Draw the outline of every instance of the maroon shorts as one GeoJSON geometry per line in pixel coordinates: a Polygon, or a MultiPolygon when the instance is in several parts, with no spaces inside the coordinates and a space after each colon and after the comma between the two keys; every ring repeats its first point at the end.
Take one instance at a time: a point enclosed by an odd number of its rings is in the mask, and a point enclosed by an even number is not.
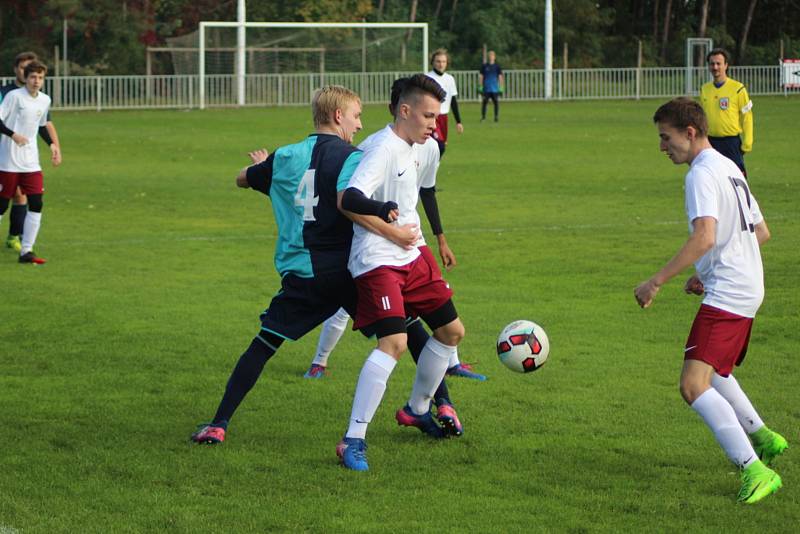
{"type": "Polygon", "coordinates": [[[13,197],[18,186],[22,193],[28,195],[43,194],[44,190],[43,185],[43,175],[41,171],[29,172],[16,172],[0,171],[0,197],[9,199],[13,197]]]}
{"type": "Polygon", "coordinates": [[[448,114],[439,114],[436,119],[436,129],[434,132],[433,137],[438,140],[446,143],[448,134],[448,114]]]}
{"type": "Polygon", "coordinates": [[[753,319],[734,314],[708,305],[702,304],[696,316],[685,347],[684,360],[697,360],[702,361],[712,366],[719,375],[726,377],[730,374],[735,366],[739,366],[745,358],[749,342],[753,319]]]}
{"type": "Polygon", "coordinates": [[[440,270],[430,250],[426,247],[420,247],[421,255],[412,262],[401,267],[387,266],[379,267],[357,277],[355,281],[358,292],[358,302],[353,328],[358,329],[389,317],[397,317],[401,318],[423,316],[432,313],[448,302],[454,294],[447,283],[442,279],[440,270]]]}

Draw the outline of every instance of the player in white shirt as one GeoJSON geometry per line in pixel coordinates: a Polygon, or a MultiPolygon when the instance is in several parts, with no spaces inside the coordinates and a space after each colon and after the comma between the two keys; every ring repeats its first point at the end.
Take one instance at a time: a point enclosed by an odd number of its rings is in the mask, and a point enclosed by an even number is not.
{"type": "MultiPolygon", "coordinates": [[[[441,261],[447,272],[456,265],[456,259],[449,247],[441,225],[435,193],[436,175],[440,160],[440,151],[438,143],[435,139],[429,138],[416,153],[419,155],[418,168],[420,199],[437,241],[441,261]]],[[[324,377],[327,369],[329,356],[345,332],[350,317],[345,310],[341,309],[323,324],[314,357],[303,377],[313,379],[320,379],[324,377]]],[[[461,363],[457,352],[451,356],[446,375],[467,378],[482,381],[486,380],[486,376],[474,372],[470,364],[461,363]]],[[[399,97],[400,79],[394,84],[388,110],[393,114],[399,97]]],[[[366,151],[379,137],[379,132],[369,137],[359,145],[359,149],[366,151]]],[[[413,352],[414,343],[419,341],[422,345],[426,340],[417,340],[412,337],[417,332],[409,331],[409,343],[413,352]]],[[[435,400],[437,406],[441,406],[441,400],[447,398],[447,394],[441,395],[437,389],[435,400]]],[[[417,246],[426,246],[423,235],[417,246]]],[[[443,383],[442,393],[446,393],[447,389],[443,383]]]]}
{"type": "Polygon", "coordinates": [[[741,471],[742,484],[737,500],[746,503],[754,503],[776,491],[782,484],[780,477],[767,465],[789,446],[783,437],[767,428],[732,374],[733,368],[741,364],[747,352],[753,319],[763,299],[764,291],[760,246],[771,236],[756,199],[750,192],[747,181],[735,164],[712,148],[707,138],[708,124],[701,105],[688,98],[677,98],[661,106],[654,115],[660,138],[660,147],[675,164],[689,163],[690,169],[685,178],[685,201],[690,233],[688,240],[664,267],[633,291],[640,307],[648,308],[661,286],[693,264],[696,271],[685,284],[685,292],[705,296],[686,343],[680,389],[684,400],[702,417],[729,458],[741,471]]]}
{"type": "Polygon", "coordinates": [[[399,424],[414,426],[434,437],[445,437],[445,433],[434,421],[430,413],[432,396],[443,379],[451,355],[464,335],[464,328],[451,301],[452,291],[443,279],[433,256],[415,245],[401,246],[403,236],[410,231],[418,234],[420,221],[416,209],[419,191],[418,185],[417,152],[433,133],[444,92],[430,77],[420,74],[408,78],[400,91],[394,123],[376,134],[374,142],[364,154],[346,189],[340,192],[340,207],[345,212],[374,215],[394,222],[375,233],[361,226],[355,226],[348,267],[355,280],[359,294],[354,327],[373,329],[378,339],[378,346],[368,357],[358,379],[349,426],[342,441],[336,449],[346,468],[362,471],[368,469],[365,438],[367,427],[380,403],[389,377],[407,344],[405,317],[409,314],[421,317],[433,331],[418,360],[415,382],[408,403],[395,414],[399,424]]]}
{"type": "Polygon", "coordinates": [[[433,137],[438,144],[440,151],[440,156],[444,155],[448,137],[448,118],[451,108],[456,122],[456,129],[459,134],[463,133],[463,126],[458,107],[457,97],[458,93],[455,78],[446,72],[449,61],[449,56],[446,49],[441,48],[434,51],[431,57],[431,62],[432,70],[426,74],[436,81],[444,90],[446,94],[444,100],[441,104],[440,113],[437,118],[435,131],[433,137]]]}
{"type": "Polygon", "coordinates": [[[46,65],[32,60],[24,69],[25,87],[9,92],[0,104],[0,133],[5,134],[0,136],[0,219],[6,211],[18,187],[28,198],[28,212],[25,218],[19,263],[41,264],[46,262],[34,254],[33,249],[39,230],[43,205],[42,197],[44,192],[42,171],[40,163],[36,138],[40,127],[47,125],[47,116],[51,101],[49,97],[40,91],[47,71],[46,65]]]}

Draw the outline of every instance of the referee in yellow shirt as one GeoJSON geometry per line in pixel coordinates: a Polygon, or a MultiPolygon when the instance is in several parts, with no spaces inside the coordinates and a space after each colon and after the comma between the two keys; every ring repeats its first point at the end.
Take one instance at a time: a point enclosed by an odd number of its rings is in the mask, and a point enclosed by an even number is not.
{"type": "Polygon", "coordinates": [[[717,48],[707,54],[707,61],[713,80],[701,86],[700,103],[708,119],[709,130],[708,137],[711,144],[716,150],[735,162],[745,176],[747,176],[743,156],[752,150],[753,140],[753,104],[744,85],[737,81],[727,77],[729,54],[725,49],[717,48]]]}

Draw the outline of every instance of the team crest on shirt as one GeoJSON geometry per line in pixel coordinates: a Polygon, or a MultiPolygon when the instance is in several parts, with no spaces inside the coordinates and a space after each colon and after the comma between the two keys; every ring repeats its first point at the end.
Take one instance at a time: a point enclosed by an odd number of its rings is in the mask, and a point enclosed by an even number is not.
{"type": "Polygon", "coordinates": [[[727,110],[729,107],[729,98],[727,97],[723,97],[725,98],[720,98],[719,102],[719,106],[721,110],[727,110]]]}

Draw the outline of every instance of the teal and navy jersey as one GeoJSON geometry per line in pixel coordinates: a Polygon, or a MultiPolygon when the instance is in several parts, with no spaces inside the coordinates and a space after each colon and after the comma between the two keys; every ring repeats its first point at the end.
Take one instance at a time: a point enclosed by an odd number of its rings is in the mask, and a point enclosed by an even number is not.
{"type": "Polygon", "coordinates": [[[502,70],[499,64],[495,63],[484,63],[481,67],[480,72],[483,76],[483,91],[486,93],[497,93],[500,91],[499,82],[499,77],[502,73],[502,70]]]}
{"type": "Polygon", "coordinates": [[[316,275],[346,271],[352,238],[352,222],[337,209],[337,185],[348,183],[361,158],[362,152],[333,134],[312,134],[301,142],[279,148],[263,163],[251,166],[247,171],[247,181],[252,188],[270,196],[278,231],[278,238],[275,255],[275,266],[281,276],[291,273],[307,279],[316,275]]]}

